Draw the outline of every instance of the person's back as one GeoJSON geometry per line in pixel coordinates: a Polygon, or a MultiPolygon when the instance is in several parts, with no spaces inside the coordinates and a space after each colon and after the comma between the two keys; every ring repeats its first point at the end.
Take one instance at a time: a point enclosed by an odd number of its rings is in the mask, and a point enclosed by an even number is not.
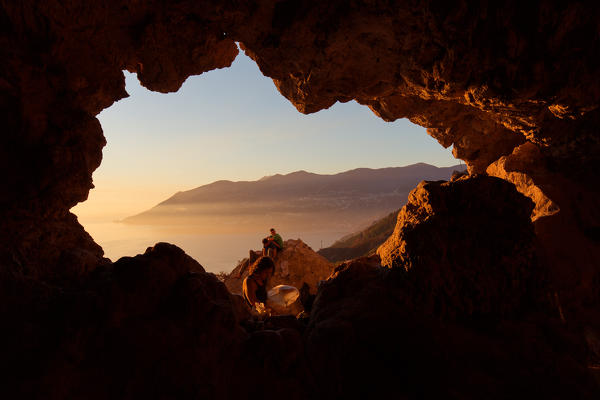
{"type": "Polygon", "coordinates": [[[242,287],[243,296],[246,301],[251,308],[256,302],[265,303],[267,298],[267,293],[266,286],[265,282],[259,282],[254,275],[250,275],[245,278],[243,282],[242,287]]]}
{"type": "Polygon", "coordinates": [[[267,282],[274,272],[275,267],[271,258],[262,256],[250,268],[249,275],[244,280],[242,286],[242,293],[244,298],[250,307],[257,308],[258,304],[265,304],[267,300],[267,292],[266,288],[267,282]]]}
{"type": "Polygon", "coordinates": [[[283,249],[283,240],[281,236],[278,233],[274,232],[276,233],[272,233],[271,237],[272,237],[274,242],[278,245],[280,249],[283,249]]]}

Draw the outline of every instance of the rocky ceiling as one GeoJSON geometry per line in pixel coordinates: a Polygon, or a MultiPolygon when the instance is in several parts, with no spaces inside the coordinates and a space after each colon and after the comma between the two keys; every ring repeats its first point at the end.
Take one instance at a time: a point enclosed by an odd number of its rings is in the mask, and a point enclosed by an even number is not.
{"type": "MultiPolygon", "coordinates": [[[[586,338],[570,341],[579,366],[592,361],[594,351],[586,353],[581,348],[599,346],[596,318],[600,296],[600,192],[598,185],[600,102],[600,2],[504,1],[258,1],[53,1],[0,1],[0,116],[2,123],[0,162],[3,188],[0,192],[0,311],[11,327],[4,341],[20,395],[51,387],[56,398],[86,394],[86,384],[110,381],[126,392],[140,390],[92,368],[93,361],[111,362],[119,358],[110,352],[107,359],[86,359],[91,332],[132,339],[134,330],[176,326],[167,310],[183,303],[187,309],[204,309],[183,295],[171,300],[148,325],[123,327],[113,318],[138,310],[135,299],[122,300],[133,307],[124,312],[118,298],[134,277],[117,274],[153,257],[181,257],[161,248],[132,263],[111,264],[68,209],[86,199],[92,184],[92,172],[99,166],[105,141],[96,114],[127,95],[122,70],[135,71],[144,86],[158,92],[176,91],[188,76],[231,65],[238,52],[236,41],[301,113],[309,113],[354,99],[388,122],[403,117],[423,126],[444,146],[454,145],[454,155],[466,161],[471,175],[492,175],[508,181],[535,203],[530,209],[535,237],[527,241],[544,272],[545,294],[564,322],[575,321],[560,337],[586,338]],[[103,305],[102,289],[117,296],[103,305]],[[72,386],[64,384],[64,376],[80,376],[72,386]],[[64,341],[74,333],[86,344],[64,341]],[[88,375],[77,375],[79,366],[86,365],[88,375]],[[98,330],[96,324],[103,318],[111,321],[98,330]],[[36,368],[30,375],[24,372],[29,362],[36,368]],[[47,375],[49,365],[64,368],[47,375]],[[103,315],[87,320],[83,315],[103,315]]],[[[227,297],[210,277],[187,279],[182,293],[204,292],[220,308],[227,297]]],[[[245,334],[233,327],[237,314],[228,307],[217,319],[231,330],[210,333],[239,345],[245,334]]],[[[190,393],[205,393],[194,385],[186,386],[164,371],[143,371],[142,378],[156,374],[174,379],[162,388],[171,395],[184,385],[190,393]]],[[[280,378],[292,386],[293,376],[304,376],[307,361],[299,356],[289,363],[298,369],[280,378]]],[[[494,184],[468,185],[473,197],[494,195],[494,184]]],[[[517,207],[518,202],[503,189],[497,193],[497,207],[517,207]]],[[[205,329],[205,320],[179,316],[177,320],[199,331],[205,329]]],[[[416,207],[429,207],[435,197],[447,198],[446,190],[435,190],[431,201],[415,201],[416,207]]],[[[206,365],[186,353],[185,365],[206,365]]],[[[266,350],[275,345],[264,338],[255,340],[266,350]]],[[[490,234],[512,235],[508,231],[490,226],[490,234]]],[[[402,221],[398,221],[397,246],[402,246],[402,221]]],[[[189,270],[206,275],[188,259],[189,270]]],[[[487,371],[499,382],[510,378],[487,371]]],[[[229,359],[214,352],[208,360],[229,359]]],[[[111,392],[94,392],[98,398],[111,396],[111,392]]],[[[307,341],[322,350],[324,342],[307,341]]],[[[185,385],[197,378],[184,375],[185,385]]],[[[209,378],[216,385],[223,376],[209,378]]],[[[333,330],[321,337],[331,340],[333,330]]],[[[279,336],[270,339],[290,344],[279,336]]],[[[444,222],[430,229],[444,229],[444,222]]],[[[140,296],[150,290],[143,285],[140,296]]],[[[247,352],[243,361],[252,363],[247,352]]]]}

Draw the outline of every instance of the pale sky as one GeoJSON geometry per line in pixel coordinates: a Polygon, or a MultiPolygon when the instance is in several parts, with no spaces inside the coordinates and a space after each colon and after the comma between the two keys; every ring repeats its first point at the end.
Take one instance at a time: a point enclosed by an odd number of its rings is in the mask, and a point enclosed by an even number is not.
{"type": "Polygon", "coordinates": [[[135,74],[126,73],[126,90],[131,96],[114,104],[98,116],[108,143],[103,150],[103,162],[93,175],[95,187],[86,202],[72,209],[82,220],[119,219],[148,209],[179,191],[188,190],[218,180],[256,180],[264,176],[301,170],[324,174],[331,174],[361,167],[375,168],[401,166],[422,162],[440,166],[449,166],[459,163],[450,152],[426,134],[425,129],[411,123],[405,119],[387,123],[375,116],[369,109],[354,102],[336,104],[329,109],[308,115],[301,114],[278,92],[272,81],[261,74],[256,64],[241,52],[230,68],[212,71],[188,79],[177,93],[162,94],[149,91],[140,86],[135,74]]]}

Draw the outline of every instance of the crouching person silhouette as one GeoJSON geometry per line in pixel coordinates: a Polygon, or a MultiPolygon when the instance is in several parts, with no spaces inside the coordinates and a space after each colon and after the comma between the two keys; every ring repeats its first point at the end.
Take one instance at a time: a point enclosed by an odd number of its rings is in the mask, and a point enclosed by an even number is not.
{"type": "Polygon", "coordinates": [[[252,310],[260,314],[269,313],[269,309],[266,303],[267,301],[267,284],[269,279],[273,276],[275,268],[273,261],[270,257],[263,256],[256,260],[249,270],[249,275],[244,279],[242,287],[243,295],[244,298],[252,310]]]}
{"type": "Polygon", "coordinates": [[[276,257],[278,251],[281,251],[283,248],[283,241],[281,236],[276,232],[274,228],[271,228],[270,231],[271,235],[264,239],[263,240],[263,256],[271,255],[273,259],[276,257]]]}

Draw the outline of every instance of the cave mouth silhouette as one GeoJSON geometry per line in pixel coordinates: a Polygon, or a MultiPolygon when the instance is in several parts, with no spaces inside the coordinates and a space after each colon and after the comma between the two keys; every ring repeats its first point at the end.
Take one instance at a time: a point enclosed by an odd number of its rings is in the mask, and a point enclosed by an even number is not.
{"type": "Polygon", "coordinates": [[[263,2],[127,2],[63,4],[26,0],[0,4],[0,114],[5,130],[0,158],[6,190],[0,191],[0,311],[4,323],[0,335],[2,390],[7,398],[280,398],[292,393],[299,398],[367,397],[387,392],[406,397],[507,398],[511,397],[598,398],[600,295],[597,168],[600,147],[597,132],[600,125],[597,34],[600,6],[597,2],[464,4],[459,2],[389,3],[267,1],[263,2]],[[382,267],[376,257],[341,264],[321,287],[308,320],[276,319],[260,324],[249,323],[242,302],[178,247],[161,242],[140,255],[111,263],[68,210],[88,196],[94,170],[100,165],[105,140],[96,115],[126,95],[122,70],[136,73],[145,87],[158,92],[175,92],[187,77],[230,65],[238,53],[237,42],[300,113],[311,113],[351,99],[369,107],[386,122],[404,117],[428,129],[428,133],[466,162],[472,176],[448,184],[432,183],[419,187],[382,256],[390,267],[382,267]],[[549,198],[561,211],[530,222],[532,203],[513,188],[533,198],[540,213],[549,198]],[[459,231],[460,242],[443,237],[448,231],[459,231]]]}
{"type": "MultiPolygon", "coordinates": [[[[378,152],[376,163],[396,158],[406,165],[423,161],[439,160],[446,165],[454,164],[437,143],[407,121],[385,122],[377,118],[363,105],[342,103],[309,118],[299,113],[274,89],[272,81],[261,74],[261,80],[254,76],[260,72],[253,61],[239,53],[232,67],[206,73],[188,81],[176,92],[168,95],[151,93],[139,85],[136,74],[126,73],[126,86],[129,96],[103,110],[98,117],[108,144],[103,150],[102,165],[93,174],[95,188],[91,191],[88,199],[71,209],[86,230],[104,250],[105,256],[114,261],[123,256],[132,256],[159,241],[177,244],[212,272],[230,269],[247,252],[248,246],[257,244],[246,237],[238,239],[244,242],[230,258],[229,266],[215,246],[229,239],[219,233],[220,240],[206,235],[216,229],[205,228],[206,234],[193,238],[200,227],[192,227],[176,235],[163,228],[163,234],[134,226],[114,223],[152,208],[178,191],[200,186],[203,178],[187,179],[187,186],[174,184],[184,165],[190,175],[192,170],[201,170],[203,165],[221,165],[220,170],[226,170],[230,162],[242,163],[245,159],[246,169],[257,168],[249,163],[272,165],[271,169],[261,173],[255,172],[256,177],[283,172],[279,168],[296,164],[298,169],[311,170],[311,164],[324,164],[317,158],[334,158],[346,164],[346,168],[339,167],[336,172],[369,164],[369,153],[378,152]],[[254,126],[260,125],[261,131],[271,132],[284,127],[306,137],[303,143],[296,140],[290,144],[286,131],[277,141],[257,149],[254,142],[263,140],[260,131],[252,134],[245,125],[254,126]],[[160,189],[160,198],[133,178],[158,187],[158,181],[165,180],[169,190],[160,189]],[[245,136],[236,135],[234,149],[216,142],[228,142],[228,130],[244,130],[245,136]],[[227,124],[226,115],[236,114],[238,122],[247,119],[248,123],[227,124]],[[368,153],[359,145],[346,144],[353,141],[372,145],[368,153]],[[419,158],[403,147],[415,146],[414,153],[428,154],[419,158]],[[206,155],[206,143],[212,147],[209,153],[221,153],[221,157],[206,155]],[[264,106],[247,106],[250,99],[257,103],[263,100],[264,106]],[[236,96],[240,89],[253,89],[251,93],[236,96]],[[107,208],[114,204],[115,211],[99,212],[100,207],[107,208]],[[243,83],[253,79],[260,81],[244,88],[243,83]],[[299,164],[316,145],[310,158],[299,164]],[[268,112],[275,116],[275,123],[270,123],[268,112]],[[323,135],[331,135],[333,139],[319,139],[323,135]],[[194,112],[190,110],[202,107],[206,109],[194,112]],[[343,158],[338,155],[341,150],[346,154],[343,158]],[[111,176],[118,184],[109,182],[111,176]],[[397,146],[399,151],[388,151],[397,146]],[[169,179],[168,171],[175,176],[169,179]],[[404,162],[403,157],[413,157],[404,162]],[[174,132],[180,128],[184,133],[174,132]],[[399,138],[390,138],[393,133],[399,138]],[[252,115],[262,111],[263,115],[252,115]]],[[[356,228],[331,232],[323,227],[324,233],[319,236],[296,229],[289,232],[295,237],[301,237],[314,249],[324,240],[327,246],[356,228]]],[[[237,172],[229,167],[229,173],[212,179],[247,180],[230,175],[237,172]]],[[[256,227],[254,235],[259,238],[265,229],[256,227]]],[[[398,205],[381,212],[396,210],[398,205]]]]}

